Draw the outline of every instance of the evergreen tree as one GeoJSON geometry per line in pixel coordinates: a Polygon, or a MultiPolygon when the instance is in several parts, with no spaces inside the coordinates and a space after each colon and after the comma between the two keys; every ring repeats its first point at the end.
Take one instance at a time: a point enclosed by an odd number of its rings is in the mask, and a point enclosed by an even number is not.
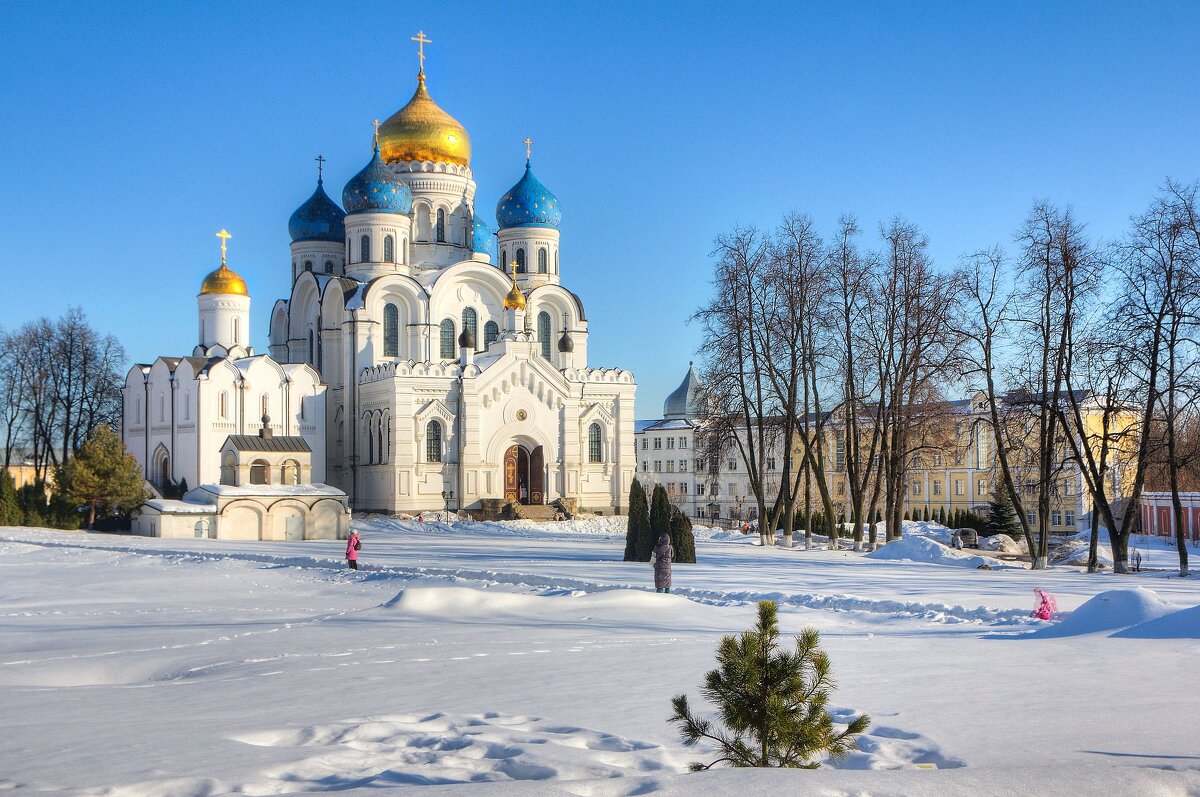
{"type": "Polygon", "coordinates": [[[907,521],[911,519],[909,511],[906,510],[903,515],[903,520],[907,521]]]}
{"type": "Polygon", "coordinates": [[[97,513],[106,513],[119,509],[131,509],[143,503],[146,497],[143,475],[135,459],[127,453],[120,439],[110,427],[102,425],[96,428],[74,457],[63,468],[59,487],[70,501],[88,506],[87,528],[93,528],[97,513]]]}
{"type": "Polygon", "coordinates": [[[644,559],[640,558],[640,545],[643,538],[647,536],[643,529],[649,527],[649,518],[646,494],[639,480],[635,478],[632,483],[629,496],[629,509],[626,544],[624,556],[624,561],[648,561],[648,557],[644,559]]]}
{"type": "MultiPolygon", "coordinates": [[[[652,496],[650,510],[651,544],[651,550],[661,535],[670,535],[670,516],[671,508],[666,491],[662,484],[656,484],[652,496]]],[[[646,560],[649,561],[649,555],[646,560]]]]}
{"type": "Polygon", "coordinates": [[[22,513],[21,525],[32,527],[46,527],[47,494],[45,483],[39,480],[35,480],[20,487],[17,491],[17,501],[22,513]]]}
{"type": "Polygon", "coordinates": [[[671,543],[675,551],[674,561],[680,563],[696,563],[695,542],[690,519],[676,507],[671,507],[670,526],[671,543]]]}
{"type": "Polygon", "coordinates": [[[989,504],[989,513],[980,533],[986,536],[998,534],[1005,534],[1015,539],[1021,539],[1022,531],[1011,497],[1005,487],[1001,486],[995,492],[989,504]]]}
{"type": "Polygon", "coordinates": [[[24,514],[18,499],[17,491],[13,477],[8,470],[2,470],[0,474],[0,526],[19,526],[22,522],[24,514]]]}
{"type": "Polygon", "coordinates": [[[857,746],[854,737],[866,731],[871,721],[862,714],[839,733],[833,728],[833,719],[826,709],[830,691],[835,687],[827,655],[820,650],[818,630],[806,627],[797,639],[794,654],[779,648],[776,603],[764,600],[758,604],[758,623],[753,630],[723,637],[717,651],[718,669],[708,672],[701,693],[716,706],[723,729],[715,727],[713,721],[691,714],[686,695],[674,696],[671,722],[679,725],[684,745],[691,747],[704,738],[717,746],[721,755],[709,764],[693,763],[690,768],[696,772],[723,763],[738,767],[765,767],[818,768],[823,754],[837,762],[857,746]]]}

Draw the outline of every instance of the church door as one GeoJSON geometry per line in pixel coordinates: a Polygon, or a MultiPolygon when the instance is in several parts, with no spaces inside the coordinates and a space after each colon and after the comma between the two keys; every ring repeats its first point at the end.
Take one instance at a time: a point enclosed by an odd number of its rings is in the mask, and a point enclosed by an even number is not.
{"type": "Polygon", "coordinates": [[[285,538],[290,541],[299,541],[304,539],[304,518],[300,516],[288,516],[285,520],[285,538]]]}
{"type": "Polygon", "coordinates": [[[505,485],[505,500],[525,505],[533,503],[541,503],[544,497],[544,478],[540,475],[543,469],[541,449],[540,445],[533,454],[537,459],[538,476],[534,476],[532,473],[530,453],[521,445],[513,445],[506,451],[504,461],[505,485]]]}
{"type": "Polygon", "coordinates": [[[530,486],[530,496],[529,503],[537,505],[545,504],[545,473],[543,447],[538,445],[530,456],[529,474],[530,486]]]}
{"type": "Polygon", "coordinates": [[[505,489],[504,494],[505,501],[517,502],[519,497],[517,472],[520,447],[514,444],[505,452],[504,463],[505,489]]]}

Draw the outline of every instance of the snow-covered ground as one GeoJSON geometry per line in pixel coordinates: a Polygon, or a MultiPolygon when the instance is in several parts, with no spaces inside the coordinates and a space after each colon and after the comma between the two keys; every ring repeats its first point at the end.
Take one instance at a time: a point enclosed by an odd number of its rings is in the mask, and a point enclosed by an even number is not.
{"type": "Polygon", "coordinates": [[[1124,577],[1064,567],[1041,573],[937,544],[938,529],[912,527],[910,537],[874,553],[758,547],[756,537],[698,528],[698,564],[675,566],[676,595],[654,595],[648,565],[622,562],[622,521],[598,518],[563,524],[418,522],[366,517],[355,521],[363,536],[362,571],[343,570],[344,543],[171,540],[0,528],[0,790],[137,795],[265,794],[420,787],[419,794],[646,794],[976,795],[1200,795],[1200,580],[1173,577],[1174,551],[1143,541],[1144,566],[1163,569],[1124,577]],[[819,628],[840,686],[831,700],[840,718],[866,711],[874,723],[848,762],[814,771],[719,771],[686,775],[687,762],[710,759],[706,751],[684,749],[668,719],[671,695],[686,691],[695,703],[720,635],[747,629],[760,598],[779,600],[782,631],[819,628]],[[1063,618],[1053,625],[1028,619],[1037,586],[1056,594],[1063,618]]]}

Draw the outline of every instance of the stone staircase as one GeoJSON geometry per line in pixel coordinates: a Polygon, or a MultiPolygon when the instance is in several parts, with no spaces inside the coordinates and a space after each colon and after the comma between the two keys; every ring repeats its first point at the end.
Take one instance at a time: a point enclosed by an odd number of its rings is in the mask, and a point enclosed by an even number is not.
{"type": "Polygon", "coordinates": [[[527,505],[513,504],[513,510],[518,518],[539,521],[546,521],[553,520],[557,511],[556,507],[548,505],[527,505]]]}

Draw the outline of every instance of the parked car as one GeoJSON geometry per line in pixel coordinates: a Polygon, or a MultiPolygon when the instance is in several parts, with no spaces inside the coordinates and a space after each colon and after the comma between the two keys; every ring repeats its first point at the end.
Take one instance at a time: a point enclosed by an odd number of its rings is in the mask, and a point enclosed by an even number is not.
{"type": "Polygon", "coordinates": [[[979,537],[976,530],[969,528],[961,528],[953,530],[953,534],[958,535],[962,540],[964,547],[979,548],[979,537]]]}

